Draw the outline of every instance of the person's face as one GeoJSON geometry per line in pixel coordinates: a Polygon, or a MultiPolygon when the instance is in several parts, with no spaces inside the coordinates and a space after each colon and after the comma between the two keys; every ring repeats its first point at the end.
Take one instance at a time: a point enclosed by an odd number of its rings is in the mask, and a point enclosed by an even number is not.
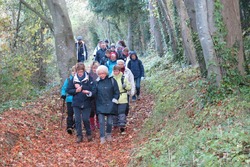
{"type": "Polygon", "coordinates": [[[75,75],[75,71],[72,71],[71,74],[73,77],[75,75]]]}
{"type": "Polygon", "coordinates": [[[95,74],[96,72],[97,67],[95,66],[94,67],[93,65],[92,70],[95,74]]]}
{"type": "Polygon", "coordinates": [[[104,43],[102,43],[101,46],[102,49],[105,49],[106,48],[106,44],[104,43]]]}
{"type": "Polygon", "coordinates": [[[116,54],[111,54],[110,59],[110,60],[115,61],[116,59],[116,54]]]}
{"type": "Polygon", "coordinates": [[[108,53],[105,53],[106,57],[110,58],[110,53],[106,52],[108,53]]]}
{"type": "Polygon", "coordinates": [[[82,43],[82,40],[78,40],[78,43],[82,43]]]}
{"type": "Polygon", "coordinates": [[[133,54],[131,57],[134,61],[136,59],[136,55],[133,54]]]}
{"type": "Polygon", "coordinates": [[[98,76],[102,79],[104,79],[107,75],[107,73],[103,71],[99,71],[98,74],[98,76]]]}
{"type": "Polygon", "coordinates": [[[124,55],[128,55],[128,51],[126,50],[124,51],[122,51],[124,55]]]}
{"type": "Polygon", "coordinates": [[[113,51],[115,51],[115,47],[113,47],[109,48],[113,51]]]}
{"type": "Polygon", "coordinates": [[[122,62],[118,62],[117,65],[121,68],[125,67],[124,66],[124,63],[122,62]]]}
{"type": "Polygon", "coordinates": [[[118,70],[113,70],[113,74],[116,76],[119,75],[120,71],[118,70]]]}
{"type": "Polygon", "coordinates": [[[77,73],[79,77],[82,77],[84,73],[84,70],[78,70],[77,73]]]}

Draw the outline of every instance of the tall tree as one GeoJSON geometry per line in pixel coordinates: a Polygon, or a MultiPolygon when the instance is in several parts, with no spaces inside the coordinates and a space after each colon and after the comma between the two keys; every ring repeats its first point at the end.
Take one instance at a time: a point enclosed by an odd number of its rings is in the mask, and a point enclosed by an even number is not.
{"type": "Polygon", "coordinates": [[[158,56],[162,57],[164,53],[162,42],[163,40],[162,41],[162,36],[160,31],[158,21],[155,14],[155,10],[156,10],[154,6],[154,2],[155,3],[153,0],[149,0],[149,4],[150,18],[149,16],[150,23],[151,37],[153,37],[155,44],[155,48],[157,52],[158,56]]]}
{"type": "Polygon", "coordinates": [[[168,30],[168,35],[169,33],[171,47],[173,54],[173,60],[176,60],[177,59],[178,47],[177,41],[177,37],[175,33],[174,26],[174,24],[170,16],[170,14],[167,4],[165,0],[158,0],[158,4],[160,5],[162,10],[162,14],[163,14],[166,21],[167,26],[168,30]]]}
{"type": "Polygon", "coordinates": [[[69,18],[65,0],[48,0],[46,1],[53,19],[53,26],[54,30],[55,44],[57,59],[59,71],[59,75],[61,76],[63,82],[68,76],[68,70],[75,64],[76,60],[76,56],[74,38],[72,30],[71,23],[69,18]]]}
{"type": "MultiPolygon", "coordinates": [[[[222,6],[223,4],[222,11],[223,21],[225,25],[227,33],[226,38],[227,47],[231,50],[231,56],[235,58],[237,62],[236,66],[238,66],[238,70],[240,71],[241,75],[244,75],[245,71],[244,66],[244,60],[243,43],[241,25],[240,15],[239,0],[221,0],[222,6]]],[[[234,62],[232,62],[231,65],[232,67],[234,64],[234,62]]]]}
{"type": "Polygon", "coordinates": [[[76,61],[75,48],[74,39],[72,30],[71,25],[68,14],[65,0],[48,0],[46,1],[52,16],[53,22],[48,18],[41,13],[40,13],[24,0],[20,0],[20,2],[26,6],[26,7],[32,11],[44,21],[44,23],[48,25],[54,34],[55,40],[55,44],[57,60],[58,70],[59,68],[59,74],[61,78],[61,84],[68,76],[68,70],[74,65],[76,61]]]}
{"type": "Polygon", "coordinates": [[[192,32],[190,26],[188,26],[189,20],[189,18],[186,7],[183,1],[184,0],[174,0],[174,2],[178,11],[178,12],[180,19],[181,32],[183,45],[184,47],[185,55],[188,61],[188,64],[192,64],[190,65],[195,66],[197,65],[197,59],[196,61],[197,56],[193,41],[192,36],[192,32]]]}
{"type": "Polygon", "coordinates": [[[202,48],[208,74],[208,78],[210,78],[216,75],[216,85],[219,86],[222,78],[221,72],[218,59],[216,55],[216,54],[212,38],[212,35],[215,31],[214,23],[213,18],[213,14],[214,10],[213,6],[214,6],[212,1],[209,5],[207,1],[207,0],[197,0],[196,2],[195,0],[196,20],[197,28],[202,48]]]}

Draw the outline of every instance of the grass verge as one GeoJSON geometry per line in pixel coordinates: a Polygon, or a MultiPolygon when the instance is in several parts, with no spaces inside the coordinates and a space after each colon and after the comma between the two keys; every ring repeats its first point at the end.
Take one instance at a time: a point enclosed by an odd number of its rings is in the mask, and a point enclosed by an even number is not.
{"type": "Polygon", "coordinates": [[[151,60],[143,62],[152,62],[149,64],[145,64],[147,78],[144,83],[147,92],[156,96],[154,110],[151,117],[146,121],[140,134],[141,139],[137,141],[139,145],[133,152],[131,161],[129,166],[214,166],[246,166],[250,165],[250,100],[249,87],[241,87],[241,90],[230,95],[227,98],[221,99],[213,103],[205,104],[204,101],[206,93],[206,85],[203,79],[199,77],[199,72],[195,69],[186,68],[178,71],[174,66],[170,67],[161,63],[165,60],[148,58],[151,60]],[[138,142],[142,139],[146,139],[146,142],[138,142]]]}

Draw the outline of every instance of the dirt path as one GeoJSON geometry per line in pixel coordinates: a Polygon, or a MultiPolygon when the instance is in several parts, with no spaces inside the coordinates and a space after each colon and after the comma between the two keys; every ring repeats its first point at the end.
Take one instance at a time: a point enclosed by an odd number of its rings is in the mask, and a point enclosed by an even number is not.
{"type": "Polygon", "coordinates": [[[126,134],[122,135],[118,130],[113,132],[113,141],[102,145],[99,144],[99,130],[95,130],[93,134],[94,138],[93,142],[87,142],[86,138],[84,138],[84,142],[77,144],[75,135],[67,135],[64,124],[62,129],[60,126],[61,112],[61,99],[58,98],[60,93],[56,90],[40,98],[38,101],[32,103],[26,104],[22,110],[14,110],[14,109],[4,112],[0,117],[0,166],[37,166],[41,167],[46,166],[82,166],[86,167],[91,166],[99,167],[108,166],[119,166],[123,167],[127,165],[130,159],[130,153],[136,146],[133,141],[136,139],[143,123],[148,116],[152,109],[153,102],[152,101],[153,97],[142,94],[142,100],[132,103],[127,126],[126,134]]]}

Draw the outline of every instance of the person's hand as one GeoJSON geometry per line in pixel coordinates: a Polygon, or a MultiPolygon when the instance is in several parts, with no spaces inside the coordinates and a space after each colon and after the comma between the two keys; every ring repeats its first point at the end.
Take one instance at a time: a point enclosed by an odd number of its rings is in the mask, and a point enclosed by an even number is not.
{"type": "Polygon", "coordinates": [[[124,89],[126,88],[126,84],[124,83],[122,86],[123,90],[124,89]]]}
{"type": "Polygon", "coordinates": [[[66,95],[62,95],[61,97],[64,101],[66,99],[66,95]]]}
{"type": "Polygon", "coordinates": [[[82,93],[87,94],[89,94],[91,92],[87,90],[82,90],[82,93]]]}
{"type": "Polygon", "coordinates": [[[141,80],[144,80],[146,78],[142,77],[141,76],[141,80]]]}
{"type": "Polygon", "coordinates": [[[112,100],[113,103],[118,104],[118,100],[114,98],[112,100]]]}
{"type": "Polygon", "coordinates": [[[80,87],[79,86],[76,90],[77,93],[82,91],[82,88],[80,87]]]}

